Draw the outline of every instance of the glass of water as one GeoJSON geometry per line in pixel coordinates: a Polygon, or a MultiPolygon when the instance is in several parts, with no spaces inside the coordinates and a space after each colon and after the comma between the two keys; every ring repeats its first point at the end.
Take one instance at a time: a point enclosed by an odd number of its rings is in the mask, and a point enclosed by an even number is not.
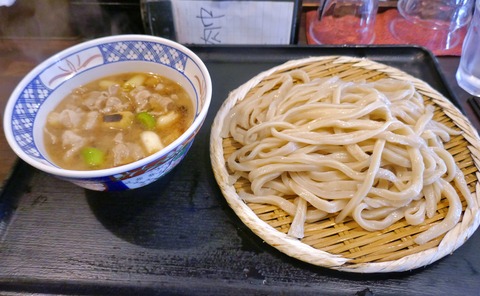
{"type": "Polygon", "coordinates": [[[393,20],[390,24],[390,29],[393,35],[399,40],[406,43],[424,46],[432,50],[438,49],[445,50],[456,47],[460,41],[459,29],[466,26],[471,20],[473,8],[475,0],[398,0],[397,7],[401,17],[393,20]]]}
{"type": "Polygon", "coordinates": [[[475,6],[475,11],[466,36],[464,40],[460,62],[456,75],[458,85],[471,94],[476,96],[480,96],[480,0],[477,0],[475,6]]]}
{"type": "Polygon", "coordinates": [[[310,25],[310,37],[318,44],[369,44],[373,43],[375,37],[375,33],[374,29],[379,0],[319,0],[319,7],[315,17],[310,25]]]}

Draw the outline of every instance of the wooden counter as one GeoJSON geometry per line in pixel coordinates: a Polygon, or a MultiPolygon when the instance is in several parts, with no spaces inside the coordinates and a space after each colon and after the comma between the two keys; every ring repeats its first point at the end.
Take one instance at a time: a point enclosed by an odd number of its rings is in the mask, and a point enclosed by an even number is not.
{"type": "Polygon", "coordinates": [[[0,178],[3,187],[5,181],[8,177],[17,158],[6,141],[3,128],[3,117],[5,106],[10,95],[16,86],[27,73],[37,65],[47,58],[59,51],[79,42],[78,40],[72,39],[0,39],[0,105],[2,122],[2,126],[0,138],[0,178]]]}

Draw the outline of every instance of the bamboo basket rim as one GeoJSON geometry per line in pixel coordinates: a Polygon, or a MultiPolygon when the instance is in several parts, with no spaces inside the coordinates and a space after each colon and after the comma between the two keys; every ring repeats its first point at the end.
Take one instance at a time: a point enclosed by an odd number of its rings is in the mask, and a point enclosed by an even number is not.
{"type": "MultiPolygon", "coordinates": [[[[480,214],[478,206],[480,199],[479,169],[480,165],[480,137],[469,121],[450,101],[424,81],[414,77],[396,68],[364,58],[344,56],[323,56],[321,57],[311,57],[289,61],[258,74],[229,94],[217,113],[211,128],[210,143],[210,152],[211,162],[215,177],[224,197],[231,208],[247,227],[267,243],[286,255],[317,266],[343,271],[361,273],[378,273],[407,271],[428,265],[450,254],[462,245],[475,231],[478,227],[480,222],[480,214]],[[239,101],[243,100],[251,89],[255,88],[261,81],[276,73],[318,64],[328,65],[332,71],[328,72],[325,77],[333,75],[336,69],[342,68],[339,73],[366,71],[367,81],[371,75],[384,75],[390,78],[412,82],[418,92],[439,107],[437,110],[463,132],[463,144],[468,150],[467,157],[471,158],[473,163],[468,174],[473,177],[472,196],[477,203],[475,207],[464,208],[461,219],[454,228],[432,244],[417,249],[413,252],[404,251],[389,257],[395,259],[383,261],[372,260],[365,262],[357,262],[344,255],[323,250],[291,237],[265,221],[253,210],[254,206],[247,204],[240,198],[234,185],[229,184],[229,174],[226,167],[224,151],[225,140],[220,136],[225,117],[229,110],[239,101]]],[[[405,230],[405,226],[397,225],[401,220],[393,225],[401,230],[405,230]]],[[[378,232],[376,240],[384,234],[378,232]]],[[[353,242],[360,238],[351,238],[353,242]]],[[[362,238],[369,237],[365,234],[362,238]]]]}

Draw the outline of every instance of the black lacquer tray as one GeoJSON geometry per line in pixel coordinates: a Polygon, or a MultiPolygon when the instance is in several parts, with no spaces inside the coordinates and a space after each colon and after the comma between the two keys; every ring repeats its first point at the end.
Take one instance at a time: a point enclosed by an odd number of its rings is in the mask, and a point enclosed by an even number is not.
{"type": "Polygon", "coordinates": [[[188,155],[177,168],[164,178],[144,188],[125,192],[97,192],[85,190],[36,170],[22,161],[18,162],[0,197],[0,294],[118,295],[122,294],[135,295],[165,294],[170,295],[417,295],[471,295],[480,292],[480,256],[477,247],[480,242],[479,234],[475,234],[461,247],[452,254],[426,267],[409,272],[380,274],[353,274],[312,266],[286,256],[262,241],[246,227],[228,206],[217,185],[212,172],[209,155],[210,126],[217,111],[228,93],[258,73],[288,60],[317,55],[346,55],[364,57],[399,68],[425,81],[456,103],[438,68],[437,62],[428,51],[415,47],[192,47],[190,47],[204,60],[211,74],[214,88],[210,112],[188,155]]]}

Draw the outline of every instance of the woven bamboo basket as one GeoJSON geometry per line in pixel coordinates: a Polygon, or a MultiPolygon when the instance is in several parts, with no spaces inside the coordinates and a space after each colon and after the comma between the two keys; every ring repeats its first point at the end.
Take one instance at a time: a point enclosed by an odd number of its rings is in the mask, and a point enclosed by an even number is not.
{"type": "Polygon", "coordinates": [[[289,256],[311,264],[343,271],[363,273],[397,272],[415,269],[430,264],[451,253],[459,247],[472,235],[479,225],[480,218],[478,207],[480,189],[478,179],[479,168],[480,142],[478,133],[460,111],[447,99],[426,83],[395,68],[366,59],[342,56],[329,56],[325,57],[314,57],[291,61],[259,74],[232,92],[219,110],[212,126],[210,142],[212,167],[218,184],[229,205],[244,223],[257,235],[267,243],[289,256]],[[261,86],[265,80],[279,74],[294,69],[303,69],[311,78],[337,76],[348,81],[373,81],[387,77],[395,79],[411,81],[427,103],[435,106],[434,119],[450,127],[454,127],[463,131],[462,135],[453,137],[445,147],[452,155],[465,176],[473,197],[477,202],[476,206],[467,208],[465,200],[462,200],[463,210],[461,218],[455,227],[440,237],[422,245],[417,245],[414,241],[415,237],[440,221],[446,216],[449,205],[446,199],[440,201],[436,215],[417,226],[408,225],[404,219],[381,231],[365,231],[354,220],[346,220],[341,223],[335,223],[333,216],[305,225],[305,235],[301,240],[290,237],[287,233],[293,218],[275,206],[262,204],[246,203],[239,197],[238,190],[250,185],[247,180],[241,179],[232,185],[228,183],[229,174],[225,159],[240,146],[231,138],[221,138],[221,130],[227,113],[237,102],[245,98],[249,92],[261,86]]]}

